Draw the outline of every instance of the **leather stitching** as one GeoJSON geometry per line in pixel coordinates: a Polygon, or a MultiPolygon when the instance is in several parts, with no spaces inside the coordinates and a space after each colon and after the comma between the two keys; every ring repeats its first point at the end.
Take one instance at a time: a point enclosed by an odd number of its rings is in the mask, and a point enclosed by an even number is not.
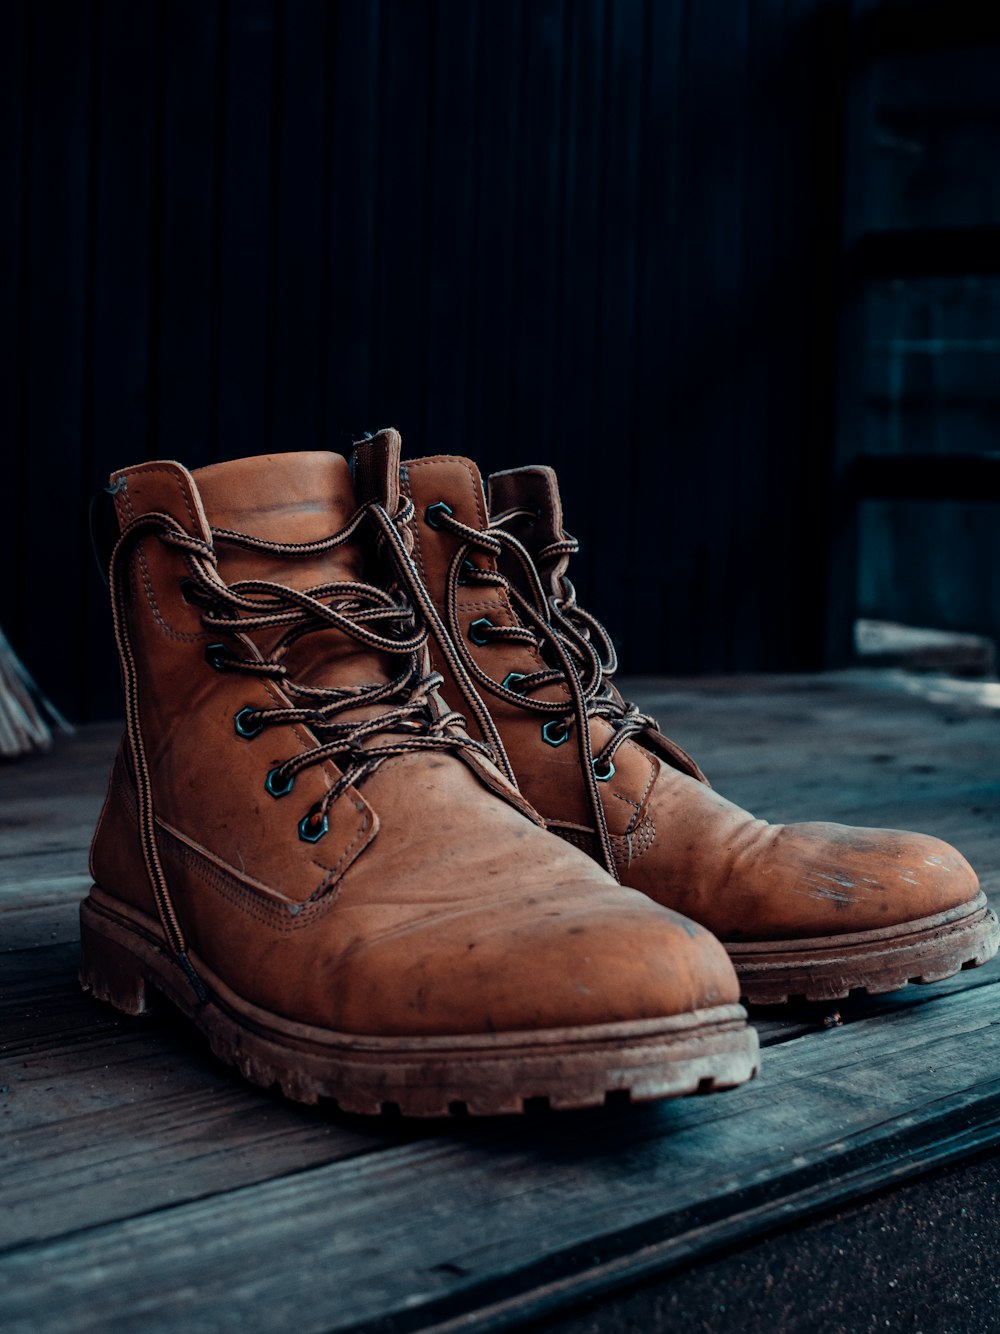
{"type": "MultiPolygon", "coordinates": [[[[362,819],[353,838],[343,851],[339,859],[332,868],[328,867],[314,859],[314,865],[324,870],[329,870],[331,874],[316,893],[321,893],[339,880],[347,866],[351,864],[359,851],[371,841],[376,831],[374,819],[369,817],[362,819]]],[[[348,796],[346,791],[344,797],[348,796]]]]}
{"type": "Polygon", "coordinates": [[[162,837],[178,861],[185,865],[203,881],[209,883],[225,898],[248,916],[283,934],[289,934],[310,925],[318,918],[326,915],[340,896],[333,889],[321,897],[307,900],[300,909],[291,904],[286,908],[260,900],[251,888],[239,882],[199,856],[196,851],[178,840],[167,831],[162,830],[162,837]]]}
{"type": "MultiPolygon", "coordinates": [[[[428,585],[419,524],[414,514],[414,520],[407,526],[413,536],[414,541],[412,554],[414,555],[419,573],[424,584],[428,585]]],[[[400,475],[400,487],[410,501],[415,504],[413,494],[408,475],[408,468],[414,465],[407,464],[401,466],[400,475]]]]}
{"type": "MultiPolygon", "coordinates": [[[[154,619],[163,633],[176,641],[192,643],[201,641],[207,638],[206,634],[179,631],[170,626],[160,611],[142,544],[138,544],[137,552],[143,583],[150,608],[154,619]]],[[[126,476],[126,486],[116,495],[116,500],[120,497],[126,509],[129,521],[134,520],[136,516],[129,491],[126,476]]],[[[199,526],[196,517],[192,512],[188,498],[180,487],[182,497],[194,528],[199,526]]],[[[165,469],[148,468],[144,471],[150,474],[167,474],[165,469]]]]}

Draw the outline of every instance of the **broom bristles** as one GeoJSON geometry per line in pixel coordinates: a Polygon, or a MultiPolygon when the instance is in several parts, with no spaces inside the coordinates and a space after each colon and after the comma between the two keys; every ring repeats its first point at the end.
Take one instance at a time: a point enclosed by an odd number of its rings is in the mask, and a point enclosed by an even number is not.
{"type": "Polygon", "coordinates": [[[0,629],[0,756],[11,758],[51,748],[53,727],[70,734],[74,729],[40,690],[0,629]]]}

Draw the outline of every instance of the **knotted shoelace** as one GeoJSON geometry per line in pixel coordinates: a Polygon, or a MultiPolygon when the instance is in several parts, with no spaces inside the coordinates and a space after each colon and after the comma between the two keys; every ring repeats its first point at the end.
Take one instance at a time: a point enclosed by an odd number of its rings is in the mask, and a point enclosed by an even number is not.
{"type": "Polygon", "coordinates": [[[578,551],[578,542],[570,536],[549,544],[538,553],[537,561],[506,526],[520,519],[537,517],[533,510],[514,508],[492,518],[486,531],[468,525],[441,509],[434,515],[437,526],[461,539],[448,568],[444,606],[448,637],[459,648],[467,674],[488,691],[540,715],[548,715],[558,737],[575,734],[586,789],[605,868],[618,879],[617,867],[598,784],[614,775],[614,755],[628,739],[656,723],[622,698],[610,684],[618,665],[614,645],[600,621],[577,605],[573,584],[563,575],[558,593],[546,595],[538,567],[578,551]],[[479,625],[479,642],[523,643],[552,665],[529,673],[510,673],[502,683],[486,674],[467,647],[459,623],[458,588],[466,584],[503,591],[522,624],[510,626],[479,625]],[[478,567],[470,556],[476,550],[499,562],[505,553],[516,561],[524,579],[515,583],[498,569],[478,567]],[[600,717],[612,727],[612,735],[595,755],[588,720],[600,717]],[[565,686],[569,700],[542,700],[534,693],[552,685],[565,686]]]}
{"type": "Polygon", "coordinates": [[[159,853],[151,777],[140,724],[138,669],[127,626],[128,558],[138,543],[151,535],[184,554],[188,575],[180,590],[187,600],[200,608],[203,626],[212,634],[243,635],[276,630],[281,632],[268,653],[255,656],[222,643],[208,644],[205,656],[213,668],[275,683],[291,703],[271,708],[244,707],[233,720],[242,737],[254,737],[270,726],[304,724],[316,735],[317,744],[271,768],[264,783],[274,797],[288,795],[299,772],[326,761],[335,761],[341,775],[298,824],[300,838],[315,843],[327,832],[331,807],[349,786],[358,786],[390,758],[417,751],[478,754],[498,765],[513,784],[513,774],[494,725],[456,654],[448,662],[469,691],[470,704],[487,742],[475,741],[461,730],[465,718],[453,711],[437,714],[430,696],[442,676],[423,672],[423,651],[431,627],[440,628],[440,620],[398,530],[413,514],[408,501],[394,517],[374,502],[361,508],[341,531],[311,543],[280,543],[221,528],[212,528],[210,542],[190,534],[170,515],[156,511],[136,517],[122,531],[111,556],[109,574],[115,635],[121,657],[126,709],[126,730],[136,783],[143,854],[160,921],[169,946],[201,1001],[208,995],[190,960],[159,853]],[[227,584],[218,573],[217,545],[229,545],[295,560],[329,552],[349,542],[364,522],[373,523],[390,554],[403,590],[395,594],[365,581],[335,581],[300,590],[279,583],[250,579],[227,584]],[[359,645],[402,660],[401,670],[389,681],[347,686],[326,686],[295,681],[285,661],[291,648],[309,633],[334,629],[359,645]],[[363,710],[376,710],[365,719],[341,716],[363,710]]]}

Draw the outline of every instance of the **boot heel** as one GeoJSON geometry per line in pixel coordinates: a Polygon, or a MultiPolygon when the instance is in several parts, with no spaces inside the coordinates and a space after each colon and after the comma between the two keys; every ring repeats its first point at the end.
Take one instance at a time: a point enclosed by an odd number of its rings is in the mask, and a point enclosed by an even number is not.
{"type": "Polygon", "coordinates": [[[92,993],[94,997],[133,1017],[154,1014],[156,1007],[154,995],[140,969],[139,962],[129,950],[111,938],[95,925],[95,917],[84,902],[81,906],[81,935],[82,957],[78,979],[84,991],[92,993]]]}

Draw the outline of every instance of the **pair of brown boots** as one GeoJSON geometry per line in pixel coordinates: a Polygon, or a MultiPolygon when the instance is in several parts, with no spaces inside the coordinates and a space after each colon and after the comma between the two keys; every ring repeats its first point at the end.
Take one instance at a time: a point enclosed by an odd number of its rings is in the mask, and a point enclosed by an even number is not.
{"type": "Polygon", "coordinates": [[[565,566],[576,544],[564,533],[554,473],[538,466],[491,477],[488,504],[474,464],[454,456],[399,463],[399,436],[391,429],[361,443],[352,456],[292,454],[222,463],[192,474],[172,461],[137,465],[111,478],[120,534],[109,565],[114,621],[125,687],[127,726],[91,852],[94,887],[82,906],[83,986],[128,1013],[145,1013],[155,992],[177,1005],[249,1079],[306,1102],[328,1097],[350,1112],[424,1114],[517,1112],[538,1099],[565,1108],[733,1087],[756,1073],[757,1039],[739,1002],[831,998],[941,978],[995,953],[999,930],[971,868],[951,846],[921,835],[819,824],[768,826],[715,794],[693,761],[614,689],[615,652],[598,622],[577,606],[565,566]]]}

